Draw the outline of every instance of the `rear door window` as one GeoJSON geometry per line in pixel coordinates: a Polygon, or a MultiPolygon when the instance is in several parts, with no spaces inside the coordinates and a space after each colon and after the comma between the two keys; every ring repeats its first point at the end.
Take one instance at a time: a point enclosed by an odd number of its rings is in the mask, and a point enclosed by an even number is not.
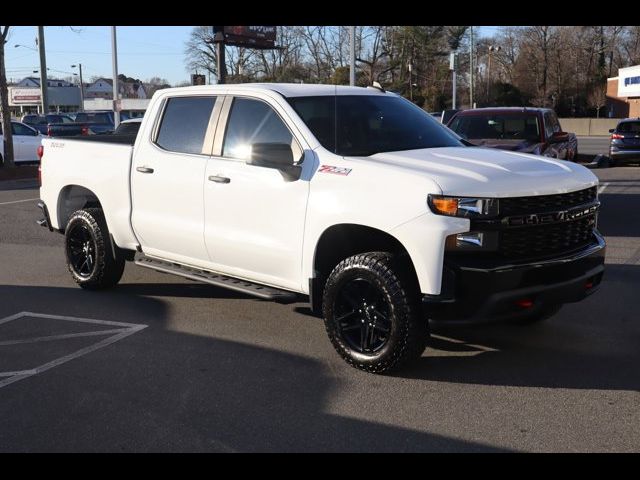
{"type": "Polygon", "coordinates": [[[177,97],[168,99],[157,136],[155,142],[159,146],[164,149],[173,152],[193,154],[204,154],[203,149],[205,138],[209,125],[210,119],[216,99],[214,96],[193,96],[189,97],[177,97]]]}

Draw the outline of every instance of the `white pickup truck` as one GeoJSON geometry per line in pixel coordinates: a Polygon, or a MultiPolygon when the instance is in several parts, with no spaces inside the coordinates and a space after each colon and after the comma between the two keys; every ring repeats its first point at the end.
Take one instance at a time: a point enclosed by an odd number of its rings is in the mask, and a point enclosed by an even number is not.
{"type": "Polygon", "coordinates": [[[429,338],[428,320],[472,321],[505,320],[529,323],[550,317],[564,303],[579,301],[597,290],[603,276],[605,244],[597,230],[598,180],[588,169],[573,163],[524,154],[472,147],[411,102],[382,89],[322,85],[246,84],[165,89],[154,94],[137,136],[117,135],[43,140],[40,197],[44,217],[39,223],[65,235],[67,265],[74,280],[85,289],[102,289],[118,284],[127,259],[141,266],[241,291],[266,299],[295,302],[308,297],[312,310],[323,316],[330,340],[340,355],[352,366],[375,373],[387,372],[422,354],[429,338]]]}

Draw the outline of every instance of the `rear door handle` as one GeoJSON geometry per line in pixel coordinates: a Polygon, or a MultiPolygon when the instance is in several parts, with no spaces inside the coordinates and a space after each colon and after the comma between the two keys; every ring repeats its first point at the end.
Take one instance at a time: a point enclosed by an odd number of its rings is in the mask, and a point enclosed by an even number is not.
{"type": "Polygon", "coordinates": [[[136,170],[141,173],[145,173],[149,174],[154,172],[154,169],[149,167],[146,167],[142,166],[144,167],[137,167],[136,170]]]}
{"type": "Polygon", "coordinates": [[[213,175],[208,177],[208,180],[213,182],[226,184],[230,183],[231,179],[227,177],[213,175]]]}

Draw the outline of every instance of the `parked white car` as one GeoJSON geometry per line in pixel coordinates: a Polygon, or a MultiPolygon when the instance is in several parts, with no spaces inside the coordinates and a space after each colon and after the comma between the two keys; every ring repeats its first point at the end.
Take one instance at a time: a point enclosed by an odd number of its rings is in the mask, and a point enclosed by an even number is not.
{"type": "Polygon", "coordinates": [[[565,303],[580,301],[597,290],[603,276],[605,244],[597,229],[598,181],[591,171],[574,163],[519,153],[472,147],[413,103],[383,89],[290,84],[246,84],[201,86],[156,91],[136,136],[104,135],[43,140],[41,203],[42,225],[64,234],[67,265],[72,277],[82,288],[95,290],[117,285],[127,259],[147,268],[240,291],[268,300],[309,301],[312,311],[323,316],[331,344],[350,365],[373,373],[387,372],[421,355],[428,341],[428,319],[464,321],[506,320],[529,323],[549,318],[565,303]]]}
{"type": "MultiPolygon", "coordinates": [[[[14,152],[14,159],[15,163],[30,162],[35,162],[39,161],[37,150],[41,143],[44,136],[37,130],[21,122],[11,121],[14,152]]],[[[0,123],[0,135],[1,155],[4,159],[4,138],[2,130],[2,126],[0,123]]]]}

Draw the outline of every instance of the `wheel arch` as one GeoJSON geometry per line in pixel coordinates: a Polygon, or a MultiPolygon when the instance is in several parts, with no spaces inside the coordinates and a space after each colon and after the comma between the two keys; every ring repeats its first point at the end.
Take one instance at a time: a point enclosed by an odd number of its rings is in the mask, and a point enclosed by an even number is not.
{"type": "Polygon", "coordinates": [[[316,242],[313,258],[313,276],[309,281],[309,290],[311,307],[315,312],[319,311],[324,283],[334,267],[344,259],[356,254],[375,251],[392,252],[405,261],[408,268],[407,275],[410,281],[419,282],[413,262],[405,246],[394,236],[387,232],[373,227],[352,223],[343,223],[333,225],[325,229],[316,242]]]}
{"type": "Polygon", "coordinates": [[[57,218],[60,231],[63,232],[70,217],[75,211],[87,208],[102,208],[102,205],[98,197],[94,192],[87,188],[79,185],[72,184],[62,188],[58,197],[57,208],[57,218]]]}

